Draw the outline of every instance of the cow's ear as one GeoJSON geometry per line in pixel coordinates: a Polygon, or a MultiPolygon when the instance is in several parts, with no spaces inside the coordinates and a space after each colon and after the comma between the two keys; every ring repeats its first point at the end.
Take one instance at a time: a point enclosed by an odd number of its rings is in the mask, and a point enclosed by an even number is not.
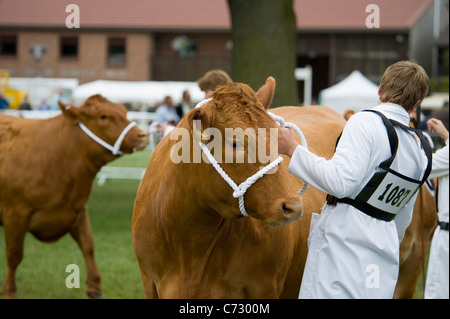
{"type": "Polygon", "coordinates": [[[276,84],[275,79],[272,77],[268,77],[265,84],[257,91],[256,95],[259,101],[261,102],[265,109],[269,108],[273,98],[276,84]]]}
{"type": "Polygon", "coordinates": [[[64,103],[59,100],[58,103],[59,107],[65,116],[71,120],[75,122],[79,121],[78,120],[78,117],[80,112],[79,108],[69,104],[64,103]]]}
{"type": "Polygon", "coordinates": [[[200,107],[191,111],[188,116],[188,124],[192,132],[194,139],[198,141],[205,138],[202,135],[204,131],[204,130],[210,126],[210,116],[205,108],[200,107]]]}

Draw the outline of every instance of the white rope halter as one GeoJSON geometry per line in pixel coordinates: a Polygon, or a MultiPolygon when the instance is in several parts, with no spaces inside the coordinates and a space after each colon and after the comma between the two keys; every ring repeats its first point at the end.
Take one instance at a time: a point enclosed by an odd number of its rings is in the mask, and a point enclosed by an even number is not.
{"type": "Polygon", "coordinates": [[[249,216],[245,209],[244,200],[244,195],[249,187],[253,185],[258,179],[262,178],[265,174],[278,165],[283,161],[283,158],[280,156],[274,161],[263,168],[243,182],[238,186],[228,175],[220,166],[204,143],[198,142],[201,148],[207,157],[210,162],[216,170],[221,176],[230,186],[233,190],[233,197],[239,199],[239,205],[240,211],[243,216],[249,216]]]}
{"type": "Polygon", "coordinates": [[[124,129],[119,136],[114,145],[115,146],[112,146],[104,141],[87,128],[83,123],[80,122],[78,123],[81,129],[92,139],[105,148],[111,151],[113,155],[123,155],[123,152],[119,151],[123,140],[127,133],[135,126],[136,126],[136,122],[130,122],[124,129]]]}
{"type": "MultiPolygon", "coordinates": [[[[307,142],[305,137],[303,133],[296,124],[290,122],[286,122],[281,116],[278,116],[270,112],[267,113],[282,127],[292,128],[296,133],[299,137],[302,145],[307,149],[308,149],[307,142]]],[[[299,191],[298,194],[303,195],[307,188],[308,185],[305,181],[302,187],[299,191]]]]}
{"type": "Polygon", "coordinates": [[[196,108],[198,108],[212,100],[212,98],[207,98],[209,99],[205,99],[199,102],[195,107],[196,108]]]}
{"type": "MultiPolygon", "coordinates": [[[[238,198],[239,202],[239,208],[242,215],[246,217],[249,215],[246,211],[244,203],[244,195],[248,189],[258,180],[271,170],[280,164],[284,159],[280,156],[274,161],[270,163],[261,169],[256,173],[248,178],[238,186],[221,167],[208,148],[204,143],[200,141],[199,144],[202,150],[205,154],[210,162],[219,174],[230,186],[233,190],[233,197],[238,198]]],[[[287,122],[282,118],[270,112],[268,112],[280,126],[293,128],[295,132],[299,135],[302,145],[307,146],[305,137],[299,128],[295,124],[287,122]]],[[[305,182],[298,194],[302,195],[306,191],[307,185],[305,182]]]]}

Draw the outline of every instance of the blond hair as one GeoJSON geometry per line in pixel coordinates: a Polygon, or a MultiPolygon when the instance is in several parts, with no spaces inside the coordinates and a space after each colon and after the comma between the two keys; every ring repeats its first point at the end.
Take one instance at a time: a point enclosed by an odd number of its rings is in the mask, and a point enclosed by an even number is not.
{"type": "Polygon", "coordinates": [[[380,102],[389,102],[401,105],[403,107],[410,113],[416,105],[424,99],[428,92],[429,79],[427,74],[421,66],[413,62],[407,61],[401,61],[393,64],[387,68],[382,77],[380,83],[380,102]]]}
{"type": "Polygon", "coordinates": [[[213,91],[217,89],[219,87],[232,82],[232,80],[228,74],[224,71],[219,69],[215,69],[215,70],[208,71],[203,77],[198,80],[198,85],[201,90],[205,92],[209,91],[213,91]]]}

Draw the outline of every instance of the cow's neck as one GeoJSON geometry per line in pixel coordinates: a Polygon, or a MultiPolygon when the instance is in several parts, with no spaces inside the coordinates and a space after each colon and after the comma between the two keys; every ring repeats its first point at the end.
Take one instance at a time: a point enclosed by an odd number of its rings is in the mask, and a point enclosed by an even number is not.
{"type": "MultiPolygon", "coordinates": [[[[218,206],[214,207],[204,200],[205,192],[215,190],[207,189],[207,186],[198,184],[201,183],[197,177],[204,176],[198,169],[204,164],[185,165],[181,164],[173,164],[174,174],[170,174],[171,178],[172,188],[176,193],[171,202],[172,207],[166,211],[170,214],[166,220],[166,234],[176,243],[175,247],[179,249],[177,254],[181,262],[185,265],[195,259],[193,266],[200,268],[206,268],[209,258],[213,252],[217,244],[223,237],[224,233],[231,221],[224,218],[215,211],[218,206]],[[201,266],[197,261],[202,260],[201,266]],[[196,259],[191,257],[196,254],[196,259]]],[[[200,274],[204,272],[192,272],[200,274]]],[[[236,199],[236,205],[239,203],[236,199]]],[[[226,206],[224,202],[224,210],[226,206]]]]}
{"type": "Polygon", "coordinates": [[[59,149],[55,149],[55,156],[59,151],[62,158],[70,159],[70,163],[72,168],[73,173],[89,178],[91,183],[102,166],[116,158],[110,152],[106,150],[91,139],[75,124],[70,122],[62,116],[55,117],[54,125],[58,128],[53,132],[58,132],[56,137],[58,141],[54,143],[57,147],[59,144],[59,149]]]}
{"type": "MultiPolygon", "coordinates": [[[[155,212],[164,212],[164,216],[155,217],[155,222],[160,219],[164,219],[159,229],[161,238],[167,238],[167,247],[154,247],[164,250],[163,254],[172,254],[168,258],[180,267],[185,270],[186,276],[200,276],[206,272],[211,255],[218,253],[215,248],[218,243],[223,243],[229,227],[234,223],[217,212],[231,212],[230,204],[226,202],[222,203],[217,200],[217,196],[207,196],[210,194],[223,191],[219,189],[211,189],[211,182],[208,182],[209,174],[218,174],[208,163],[193,163],[192,157],[190,163],[174,163],[168,157],[175,142],[166,140],[161,142],[160,149],[152,159],[152,163],[164,163],[160,169],[151,172],[156,175],[153,180],[159,183],[152,186],[159,190],[164,190],[165,194],[155,194],[155,196],[163,196],[171,199],[167,201],[161,201],[166,207],[155,208],[155,212]]],[[[234,213],[239,214],[238,200],[233,198],[231,188],[217,175],[219,180],[224,183],[226,190],[230,192],[230,200],[235,201],[234,213]]],[[[201,278],[195,278],[196,283],[201,282],[201,278]]]]}

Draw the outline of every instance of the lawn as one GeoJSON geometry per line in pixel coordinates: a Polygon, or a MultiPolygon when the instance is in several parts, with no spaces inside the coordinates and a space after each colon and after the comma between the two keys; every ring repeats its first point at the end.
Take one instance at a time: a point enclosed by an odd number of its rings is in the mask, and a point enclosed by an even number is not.
{"type": "MultiPolygon", "coordinates": [[[[94,183],[92,194],[88,202],[88,207],[95,244],[95,253],[97,265],[102,276],[103,299],[139,299],[144,297],[139,268],[134,253],[131,240],[130,225],[135,197],[139,184],[139,180],[108,180],[101,187],[94,183]]],[[[35,239],[31,234],[27,234],[25,241],[24,259],[20,265],[16,274],[16,280],[19,297],[25,299],[51,299],[58,298],[69,299],[86,298],[86,275],[83,257],[75,241],[68,234],[55,243],[49,244],[43,243],[35,239]],[[80,288],[67,288],[65,282],[70,273],[66,273],[66,267],[70,264],[77,264],[80,269],[80,288]]],[[[151,156],[150,151],[146,150],[142,152],[124,156],[107,165],[113,166],[132,167],[146,167],[151,156]]],[[[5,249],[3,227],[0,227],[0,287],[2,286],[6,273],[5,249]]],[[[423,298],[422,276],[418,281],[415,298],[423,298]]]]}

